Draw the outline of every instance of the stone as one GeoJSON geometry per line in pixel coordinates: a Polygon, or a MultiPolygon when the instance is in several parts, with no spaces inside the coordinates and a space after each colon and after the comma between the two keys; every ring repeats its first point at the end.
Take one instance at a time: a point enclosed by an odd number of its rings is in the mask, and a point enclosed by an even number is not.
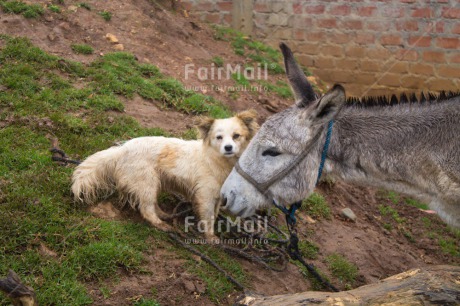
{"type": "Polygon", "coordinates": [[[55,34],[51,33],[47,35],[47,38],[51,41],[55,41],[56,37],[55,34]]]}
{"type": "Polygon", "coordinates": [[[77,6],[72,5],[71,4],[68,8],[69,11],[73,12],[77,12],[78,8],[77,6]]]}
{"type": "Polygon", "coordinates": [[[192,281],[188,280],[183,280],[182,282],[185,290],[186,290],[187,293],[191,293],[195,292],[195,285],[192,281]]]}
{"type": "Polygon", "coordinates": [[[114,35],[110,33],[107,33],[105,36],[106,39],[112,43],[116,44],[117,43],[119,42],[118,38],[114,35]]]}
{"type": "Polygon", "coordinates": [[[119,51],[123,51],[124,49],[124,48],[123,44],[115,44],[113,47],[113,49],[119,51]]]}
{"type": "Polygon", "coordinates": [[[356,216],[354,212],[349,208],[345,208],[341,211],[341,215],[345,218],[354,222],[356,222],[356,216]]]}

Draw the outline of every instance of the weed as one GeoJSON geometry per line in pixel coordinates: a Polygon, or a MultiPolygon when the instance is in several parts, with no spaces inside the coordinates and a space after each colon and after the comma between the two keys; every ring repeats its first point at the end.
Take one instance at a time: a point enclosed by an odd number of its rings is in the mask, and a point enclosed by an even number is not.
{"type": "Polygon", "coordinates": [[[292,91],[291,90],[288,84],[282,81],[277,81],[276,85],[275,85],[263,80],[259,80],[259,83],[263,86],[264,86],[267,91],[276,93],[279,97],[284,98],[289,98],[293,97],[292,91]]]}
{"type": "Polygon", "coordinates": [[[421,219],[425,227],[429,228],[430,226],[431,228],[432,222],[428,217],[427,217],[422,217],[421,219]]]}
{"type": "Polygon", "coordinates": [[[20,14],[27,18],[35,18],[40,16],[43,15],[44,11],[42,7],[40,5],[36,4],[28,4],[21,1],[8,1],[2,0],[1,2],[0,0],[0,5],[3,10],[5,13],[9,13],[20,14]]]}
{"type": "Polygon", "coordinates": [[[428,205],[424,203],[423,203],[411,198],[405,198],[404,201],[406,204],[420,209],[427,210],[429,209],[428,205]]]}
{"type": "Polygon", "coordinates": [[[88,4],[84,2],[82,2],[77,5],[77,6],[85,9],[89,11],[91,10],[91,6],[88,4]]]}
{"type": "Polygon", "coordinates": [[[107,287],[103,286],[102,286],[98,289],[100,290],[102,294],[105,299],[109,298],[111,294],[110,290],[107,287]]]}
{"type": "Polygon", "coordinates": [[[453,256],[460,257],[460,246],[454,239],[448,238],[439,238],[438,241],[442,251],[447,254],[449,254],[453,256]]]}
{"type": "Polygon", "coordinates": [[[344,284],[347,289],[351,289],[352,286],[356,280],[358,273],[358,268],[353,264],[349,262],[346,258],[339,254],[335,253],[327,256],[326,260],[328,267],[332,273],[332,275],[339,279],[344,284]]]}
{"type": "Polygon", "coordinates": [[[217,40],[223,40],[230,41],[235,54],[242,56],[245,56],[251,59],[253,63],[258,63],[262,65],[262,67],[267,67],[268,71],[274,74],[279,74],[284,73],[284,68],[280,65],[281,57],[281,53],[278,51],[260,42],[254,40],[240,32],[232,29],[221,26],[214,26],[214,38],[217,40]]]}
{"type": "Polygon", "coordinates": [[[379,210],[382,215],[386,216],[388,215],[392,217],[397,223],[401,223],[405,222],[405,219],[399,216],[399,213],[393,208],[389,206],[385,205],[379,205],[379,210]]]}
{"type": "Polygon", "coordinates": [[[380,198],[387,199],[394,204],[398,204],[400,200],[400,195],[393,191],[389,191],[385,190],[381,189],[383,190],[379,190],[378,195],[380,198]]]}
{"type": "Polygon", "coordinates": [[[239,85],[244,86],[250,86],[250,82],[249,81],[243,74],[239,73],[233,73],[231,76],[234,81],[239,85]]]}
{"type": "Polygon", "coordinates": [[[143,298],[139,301],[134,303],[134,306],[160,306],[160,303],[155,300],[145,299],[143,298]]]}
{"type": "Polygon", "coordinates": [[[302,203],[302,209],[308,213],[311,216],[315,218],[321,218],[330,219],[331,217],[331,211],[329,206],[325,198],[320,194],[316,193],[312,193],[309,198],[305,199],[302,203]]]}
{"type": "Polygon", "coordinates": [[[388,223],[384,223],[386,224],[383,224],[384,229],[389,230],[387,231],[391,231],[393,227],[392,226],[392,225],[388,223]]]}
{"type": "Polygon", "coordinates": [[[415,241],[414,237],[413,237],[411,232],[404,229],[403,228],[402,233],[402,234],[407,238],[409,242],[414,243],[415,243],[415,241]]]}
{"type": "Polygon", "coordinates": [[[217,56],[216,56],[212,58],[212,62],[218,67],[223,67],[224,61],[221,57],[217,56]]]}
{"type": "Polygon", "coordinates": [[[84,44],[74,44],[70,46],[74,52],[78,54],[93,54],[94,50],[91,46],[84,44]]]}
{"type": "Polygon", "coordinates": [[[316,259],[318,254],[319,248],[319,247],[312,243],[308,241],[299,241],[299,245],[298,243],[299,249],[300,251],[305,258],[312,259],[316,259]]]}
{"type": "Polygon", "coordinates": [[[60,7],[59,6],[50,4],[49,6],[48,4],[48,9],[53,12],[58,13],[62,12],[61,11],[60,7]]]}
{"type": "Polygon", "coordinates": [[[102,11],[98,13],[104,20],[108,22],[109,21],[110,21],[112,17],[112,13],[107,11],[102,11]]]}

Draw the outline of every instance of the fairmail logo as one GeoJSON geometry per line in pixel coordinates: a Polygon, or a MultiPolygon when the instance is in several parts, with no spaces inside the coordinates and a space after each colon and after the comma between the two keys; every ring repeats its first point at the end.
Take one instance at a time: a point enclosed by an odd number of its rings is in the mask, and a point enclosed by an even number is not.
{"type": "Polygon", "coordinates": [[[262,64],[258,63],[255,67],[244,67],[239,64],[234,65],[228,64],[218,67],[212,62],[211,67],[201,67],[197,68],[194,63],[184,65],[184,71],[185,79],[188,80],[192,75],[196,75],[199,81],[214,80],[218,80],[231,79],[234,74],[239,80],[243,77],[248,80],[268,80],[268,66],[266,63],[262,64]]]}

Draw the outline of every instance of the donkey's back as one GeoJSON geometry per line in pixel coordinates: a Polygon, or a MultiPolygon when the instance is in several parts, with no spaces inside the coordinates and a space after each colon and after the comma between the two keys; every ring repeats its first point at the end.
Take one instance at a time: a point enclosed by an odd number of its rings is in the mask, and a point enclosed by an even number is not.
{"type": "Polygon", "coordinates": [[[424,103],[404,103],[391,106],[358,107],[354,106],[345,107],[336,119],[337,128],[330,154],[333,171],[347,181],[387,188],[414,196],[430,204],[431,209],[436,210],[443,219],[453,226],[460,226],[460,96],[454,95],[448,98],[433,99],[424,103]]]}

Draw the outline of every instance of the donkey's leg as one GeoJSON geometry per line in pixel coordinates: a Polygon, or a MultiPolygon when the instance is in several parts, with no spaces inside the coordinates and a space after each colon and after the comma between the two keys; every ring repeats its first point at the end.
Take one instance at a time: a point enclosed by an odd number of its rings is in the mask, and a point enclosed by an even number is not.
{"type": "Polygon", "coordinates": [[[460,200],[458,199],[447,198],[435,198],[430,202],[429,207],[437,212],[440,218],[449,225],[460,229],[460,200]]]}

